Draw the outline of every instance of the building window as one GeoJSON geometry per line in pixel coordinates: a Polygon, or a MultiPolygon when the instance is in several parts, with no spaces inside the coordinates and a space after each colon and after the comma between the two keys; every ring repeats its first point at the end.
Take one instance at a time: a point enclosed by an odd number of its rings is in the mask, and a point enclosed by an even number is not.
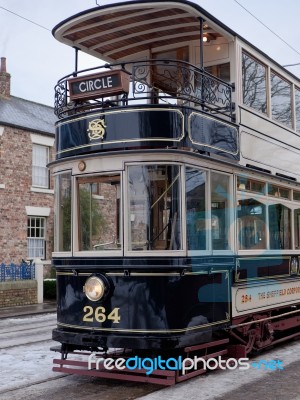
{"type": "Polygon", "coordinates": [[[266,67],[245,53],[243,53],[242,58],[242,71],[243,93],[243,103],[248,106],[264,114],[268,113],[267,112],[267,102],[266,79],[266,67]]]}
{"type": "Polygon", "coordinates": [[[32,186],[45,188],[49,188],[49,172],[47,166],[49,159],[49,147],[37,144],[33,144],[33,149],[32,172],[32,186]]]}
{"type": "Polygon", "coordinates": [[[45,259],[45,217],[28,217],[27,232],[27,237],[28,259],[37,258],[45,259]]]}

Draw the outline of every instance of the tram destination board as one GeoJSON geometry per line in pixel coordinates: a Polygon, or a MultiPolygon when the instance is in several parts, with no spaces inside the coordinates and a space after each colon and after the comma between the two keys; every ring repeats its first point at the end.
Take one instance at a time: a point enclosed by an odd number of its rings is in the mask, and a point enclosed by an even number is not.
{"type": "Polygon", "coordinates": [[[119,94],[128,93],[129,89],[129,75],[124,72],[125,71],[117,70],[115,71],[111,71],[90,75],[83,76],[74,78],[68,80],[68,82],[70,93],[70,99],[72,100],[93,99],[106,96],[119,95],[119,94]]]}

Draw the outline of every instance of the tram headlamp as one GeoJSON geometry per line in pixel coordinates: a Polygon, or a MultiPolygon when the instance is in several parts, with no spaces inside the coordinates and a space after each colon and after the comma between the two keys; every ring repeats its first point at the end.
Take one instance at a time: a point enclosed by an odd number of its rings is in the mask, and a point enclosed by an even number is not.
{"type": "Polygon", "coordinates": [[[97,301],[101,299],[104,296],[105,292],[105,284],[103,280],[99,277],[95,276],[92,276],[87,279],[83,288],[83,290],[85,293],[88,299],[92,301],[97,301]]]}

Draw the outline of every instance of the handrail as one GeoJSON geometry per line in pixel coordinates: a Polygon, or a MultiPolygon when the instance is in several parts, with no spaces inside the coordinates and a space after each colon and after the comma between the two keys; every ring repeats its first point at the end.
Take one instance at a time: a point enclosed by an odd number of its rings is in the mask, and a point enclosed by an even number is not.
{"type": "Polygon", "coordinates": [[[235,86],[216,77],[204,70],[184,61],[165,59],[152,59],[139,61],[107,64],[74,72],[61,78],[55,87],[55,102],[54,109],[55,113],[60,119],[76,113],[84,112],[88,110],[107,108],[112,106],[125,107],[144,102],[147,104],[161,104],[162,102],[174,105],[198,107],[205,111],[220,115],[233,120],[233,110],[232,93],[235,86]],[[130,76],[131,84],[131,88],[129,92],[112,98],[102,97],[85,101],[70,101],[70,94],[68,84],[68,80],[75,77],[85,76],[86,73],[93,73],[117,69],[122,70],[130,76]]]}

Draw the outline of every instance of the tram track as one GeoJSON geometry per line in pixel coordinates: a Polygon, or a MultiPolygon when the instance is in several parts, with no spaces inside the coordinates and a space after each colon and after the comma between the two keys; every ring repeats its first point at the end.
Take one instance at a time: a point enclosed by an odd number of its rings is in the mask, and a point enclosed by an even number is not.
{"type": "Polygon", "coordinates": [[[5,390],[0,390],[0,397],[5,394],[16,391],[23,390],[27,388],[42,384],[48,382],[58,380],[68,376],[69,375],[65,374],[63,375],[54,377],[40,380],[29,384],[19,385],[15,387],[10,388],[5,390]]]}
{"type": "Polygon", "coordinates": [[[0,350],[4,350],[18,347],[34,344],[46,342],[50,342],[52,340],[48,338],[49,339],[39,340],[38,340],[33,343],[34,342],[29,342],[18,344],[11,345],[5,346],[0,346],[0,350]]]}
{"type": "MultiPolygon", "coordinates": [[[[1,339],[1,335],[7,334],[18,333],[28,331],[33,331],[37,328],[35,327],[31,327],[33,328],[28,328],[16,329],[12,332],[11,330],[4,331],[0,331],[0,341],[1,339]]],[[[49,327],[53,327],[54,326],[51,322],[51,324],[43,325],[43,328],[49,327]]]]}
{"type": "Polygon", "coordinates": [[[20,317],[8,318],[1,320],[0,329],[0,348],[4,348],[12,346],[26,344],[35,343],[42,340],[51,340],[51,333],[52,329],[56,326],[56,314],[52,313],[51,314],[31,315],[24,317],[20,317]]]}
{"type": "Polygon", "coordinates": [[[10,388],[5,390],[0,390],[0,400],[43,400],[49,397],[53,400],[60,400],[64,398],[72,398],[77,399],[79,394],[80,399],[99,400],[99,392],[102,400],[120,400],[120,392],[122,392],[122,400],[134,400],[154,392],[160,391],[163,387],[152,385],[148,385],[140,383],[112,381],[108,381],[98,378],[78,377],[67,375],[44,379],[10,388]]]}

